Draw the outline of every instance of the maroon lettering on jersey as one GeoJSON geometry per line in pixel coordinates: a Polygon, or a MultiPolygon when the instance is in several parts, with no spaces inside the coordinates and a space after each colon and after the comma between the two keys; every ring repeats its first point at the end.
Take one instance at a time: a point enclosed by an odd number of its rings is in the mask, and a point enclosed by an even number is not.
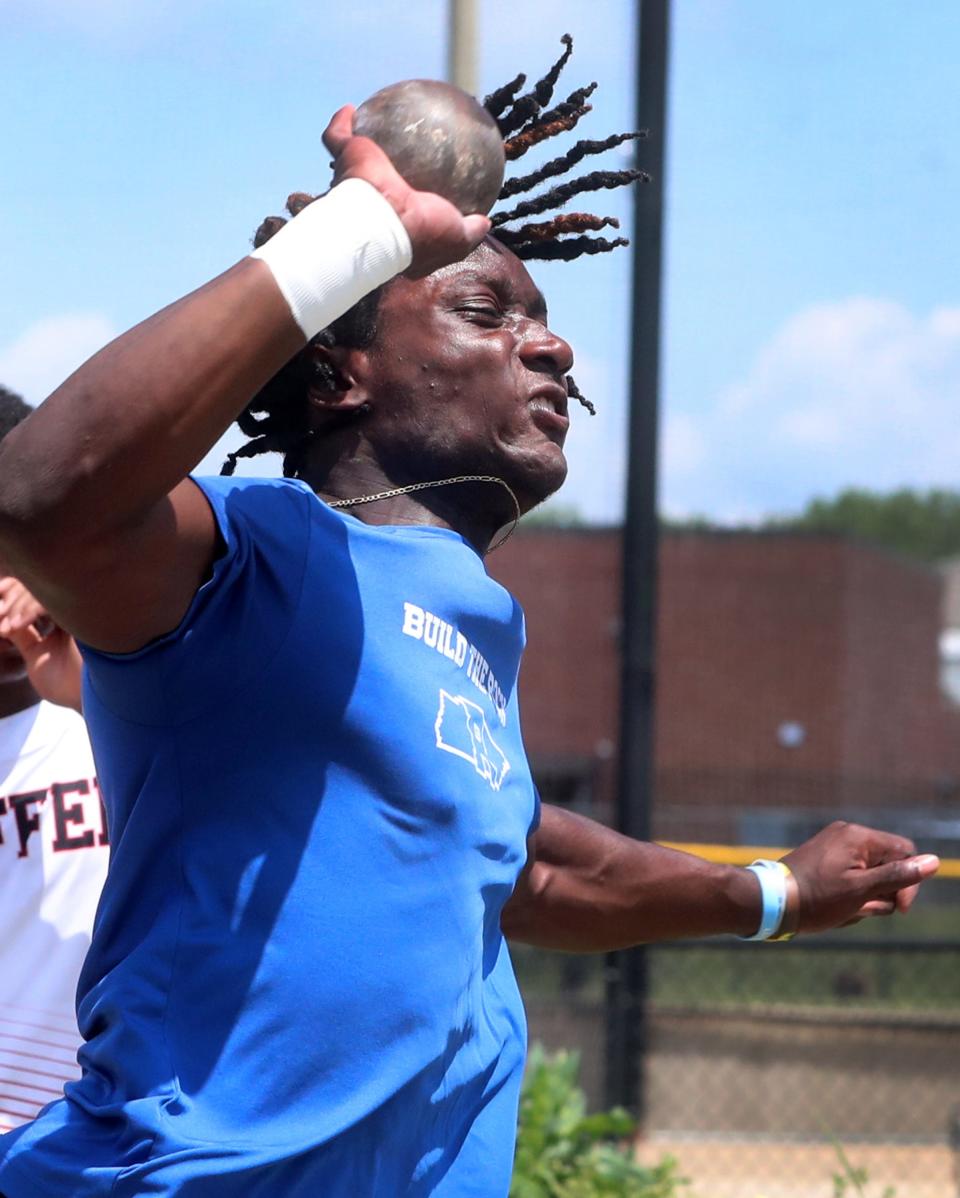
{"type": "Polygon", "coordinates": [[[48,791],[46,789],[9,796],[9,803],[14,812],[19,842],[18,858],[22,858],[28,856],[27,841],[32,833],[39,830],[39,814],[31,809],[33,805],[38,805],[45,800],[48,791]]]}
{"type": "Polygon", "coordinates": [[[99,800],[100,818],[101,823],[98,844],[101,846],[106,846],[110,844],[108,829],[107,814],[98,780],[94,777],[93,784],[99,800]]]}
{"type": "Polygon", "coordinates": [[[90,793],[89,784],[84,780],[65,783],[56,783],[50,788],[53,800],[56,835],[52,845],[54,852],[59,852],[92,847],[95,842],[95,832],[88,828],[80,835],[70,835],[70,824],[83,826],[85,822],[82,804],[76,803],[67,805],[66,796],[72,794],[86,795],[90,793]]]}

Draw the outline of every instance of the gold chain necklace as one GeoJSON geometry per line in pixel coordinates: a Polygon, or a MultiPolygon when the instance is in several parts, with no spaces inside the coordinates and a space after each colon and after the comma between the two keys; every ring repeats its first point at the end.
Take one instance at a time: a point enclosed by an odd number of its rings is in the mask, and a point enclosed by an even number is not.
{"type": "Polygon", "coordinates": [[[485,482],[498,484],[506,490],[512,499],[515,509],[515,515],[512,524],[505,534],[493,545],[488,548],[487,553],[492,552],[502,546],[515,530],[521,517],[520,507],[516,495],[509,485],[499,477],[484,475],[464,475],[428,482],[420,482],[368,495],[334,501],[327,504],[332,508],[347,508],[401,495],[408,494],[431,488],[440,487],[459,483],[478,482],[485,482]]]}

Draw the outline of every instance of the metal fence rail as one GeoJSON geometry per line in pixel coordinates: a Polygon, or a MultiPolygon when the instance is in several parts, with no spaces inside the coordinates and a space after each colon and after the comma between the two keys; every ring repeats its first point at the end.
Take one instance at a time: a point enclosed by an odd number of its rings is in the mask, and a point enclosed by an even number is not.
{"type": "MultiPolygon", "coordinates": [[[[878,1198],[891,1186],[897,1198],[958,1198],[954,1159],[960,1138],[960,922],[956,905],[936,899],[953,893],[955,882],[932,885],[929,898],[908,920],[868,921],[836,935],[767,946],[726,939],[658,945],[647,949],[646,1054],[638,1063],[644,1094],[640,1150],[647,1159],[673,1153],[692,1182],[690,1198],[833,1198],[840,1150],[872,1177],[863,1194],[878,1198]]],[[[520,948],[514,955],[528,1007],[531,1039],[552,1048],[575,1048],[581,1053],[581,1080],[594,1106],[604,1103],[604,958],[556,955],[520,948]]]]}

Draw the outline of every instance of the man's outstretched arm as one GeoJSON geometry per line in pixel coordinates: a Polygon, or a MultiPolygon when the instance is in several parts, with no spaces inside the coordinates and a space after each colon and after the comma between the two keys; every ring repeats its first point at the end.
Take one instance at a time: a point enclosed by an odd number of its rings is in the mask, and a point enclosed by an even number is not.
{"type": "MultiPolygon", "coordinates": [[[[543,947],[580,952],[607,951],[643,943],[720,934],[752,935],[758,931],[761,915],[760,884],[752,872],[742,868],[708,862],[691,855],[625,837],[593,821],[555,807],[543,805],[540,827],[531,839],[528,865],[502,915],[502,928],[509,938],[543,947]]],[[[908,910],[920,882],[937,871],[937,857],[916,855],[912,841],[852,824],[834,823],[784,858],[796,880],[796,918],[801,932],[822,931],[868,916],[908,910]]]]}

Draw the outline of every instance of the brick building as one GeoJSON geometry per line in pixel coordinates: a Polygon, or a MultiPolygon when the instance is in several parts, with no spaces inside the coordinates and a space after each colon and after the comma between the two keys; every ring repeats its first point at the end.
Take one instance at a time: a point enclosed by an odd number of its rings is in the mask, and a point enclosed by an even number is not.
{"type": "MultiPolygon", "coordinates": [[[[941,689],[939,655],[943,579],[936,571],[874,547],[822,533],[669,533],[663,538],[660,563],[654,835],[680,839],[780,842],[795,839],[834,815],[877,820],[923,838],[925,829],[955,822],[960,836],[960,710],[941,689]]],[[[490,560],[491,572],[515,593],[527,610],[529,645],[520,687],[526,742],[544,796],[608,814],[614,796],[619,692],[620,538],[617,529],[533,529],[521,532],[490,560]]]]}

